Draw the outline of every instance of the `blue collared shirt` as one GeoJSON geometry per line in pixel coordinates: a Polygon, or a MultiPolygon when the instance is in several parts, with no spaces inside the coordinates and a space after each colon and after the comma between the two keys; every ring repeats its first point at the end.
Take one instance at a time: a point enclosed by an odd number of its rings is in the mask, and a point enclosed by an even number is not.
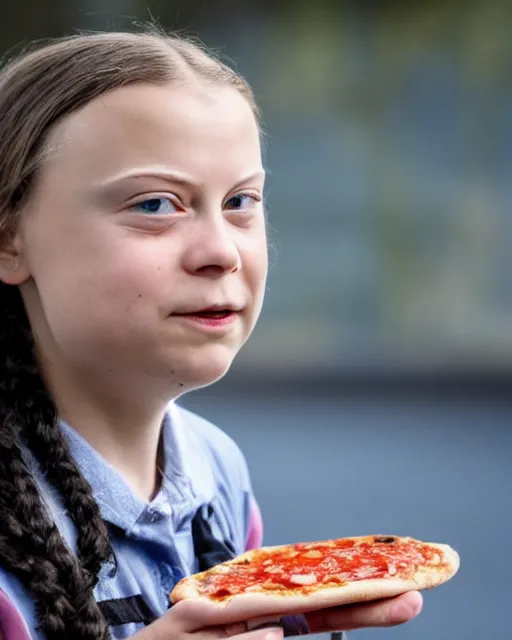
{"type": "MultiPolygon", "coordinates": [[[[169,608],[169,592],[180,578],[200,569],[192,532],[194,519],[199,513],[216,540],[237,555],[245,550],[251,526],[250,520],[256,506],[244,457],[234,442],[214,425],[171,402],[163,426],[163,441],[165,456],[164,476],[160,490],[153,500],[146,502],[136,496],[118,472],[75,431],[68,424],[61,424],[72,455],[91,486],[103,518],[108,525],[116,561],[103,567],[95,592],[96,600],[102,605],[115,605],[120,602],[141,604],[157,618],[169,608]]],[[[0,568],[0,589],[21,615],[31,640],[44,640],[44,635],[36,630],[34,606],[19,580],[0,568]]],[[[57,492],[47,484],[31,454],[27,452],[27,461],[39,485],[50,512],[71,548],[75,550],[76,532],[57,492]]],[[[144,622],[122,622],[111,627],[113,639],[129,638],[144,626],[144,622]]]]}

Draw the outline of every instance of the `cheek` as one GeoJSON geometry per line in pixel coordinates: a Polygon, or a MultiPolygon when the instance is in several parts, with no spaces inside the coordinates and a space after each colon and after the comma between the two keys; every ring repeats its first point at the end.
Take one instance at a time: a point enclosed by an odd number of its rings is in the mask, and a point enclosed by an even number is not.
{"type": "Polygon", "coordinates": [[[268,248],[266,236],[263,232],[258,238],[258,240],[245,249],[243,256],[244,270],[247,285],[251,293],[253,304],[252,308],[251,329],[252,329],[258,318],[262,308],[266,288],[266,284],[268,269],[268,248]]]}
{"type": "Polygon", "coordinates": [[[140,251],[140,247],[128,245],[122,248],[96,247],[90,250],[83,246],[75,246],[74,260],[69,253],[61,254],[41,265],[42,269],[34,271],[34,277],[44,312],[56,339],[101,342],[120,339],[136,327],[152,321],[158,317],[164,284],[169,285],[168,269],[164,272],[153,251],[140,251]]]}
{"type": "Polygon", "coordinates": [[[262,232],[257,241],[247,252],[245,258],[246,269],[250,279],[251,287],[257,296],[262,296],[264,292],[268,270],[268,247],[266,235],[262,232]]]}

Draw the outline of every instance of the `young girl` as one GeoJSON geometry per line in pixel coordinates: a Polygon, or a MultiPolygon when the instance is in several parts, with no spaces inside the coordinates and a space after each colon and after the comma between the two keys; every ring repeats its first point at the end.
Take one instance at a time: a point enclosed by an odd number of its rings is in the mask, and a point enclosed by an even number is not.
{"type": "MultiPolygon", "coordinates": [[[[199,640],[236,635],[257,640],[282,637],[280,628],[247,632],[244,622],[208,613],[194,603],[181,603],[169,610],[168,592],[183,575],[203,569],[261,543],[261,521],[244,460],[236,445],[216,427],[174,403],[183,393],[212,383],[223,376],[252,330],[261,309],[267,272],[267,254],[258,112],[250,89],[241,77],[188,40],[160,35],[115,33],[72,37],[23,55],[3,68],[0,78],[0,617],[3,640],[136,638],[140,640],[179,640],[193,634],[199,640]]],[[[414,618],[422,605],[418,593],[392,600],[317,614],[309,618],[311,632],[395,624],[414,618]]]]}

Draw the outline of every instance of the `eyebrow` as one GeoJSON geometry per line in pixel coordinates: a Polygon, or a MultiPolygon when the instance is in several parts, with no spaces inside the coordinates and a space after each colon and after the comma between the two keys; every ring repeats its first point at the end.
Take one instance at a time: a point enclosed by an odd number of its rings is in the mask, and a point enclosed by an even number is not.
{"type": "MultiPolygon", "coordinates": [[[[155,170],[145,169],[143,170],[134,170],[119,174],[97,185],[101,190],[113,187],[124,181],[145,178],[150,178],[159,179],[186,187],[196,187],[200,186],[198,182],[194,180],[190,177],[182,173],[165,170],[155,170]]],[[[233,187],[235,189],[255,179],[259,178],[264,179],[266,174],[265,170],[259,170],[248,175],[236,183],[233,187]]]]}

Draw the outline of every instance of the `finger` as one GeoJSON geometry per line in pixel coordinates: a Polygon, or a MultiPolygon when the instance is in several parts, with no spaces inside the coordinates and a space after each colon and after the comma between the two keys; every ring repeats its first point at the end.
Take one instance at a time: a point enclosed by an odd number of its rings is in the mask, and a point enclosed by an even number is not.
{"type": "Polygon", "coordinates": [[[175,625],[187,633],[228,624],[239,622],[241,619],[231,618],[225,615],[225,610],[220,610],[214,607],[207,601],[202,599],[181,601],[171,607],[171,609],[164,615],[170,618],[175,625]]]}
{"type": "Polygon", "coordinates": [[[248,632],[246,623],[236,623],[229,625],[224,625],[202,629],[187,635],[190,640],[198,639],[196,640],[226,640],[226,638],[233,640],[283,640],[284,633],[282,628],[270,626],[249,631],[248,632]]]}
{"type": "Polygon", "coordinates": [[[374,602],[347,606],[308,613],[306,617],[312,633],[323,633],[331,631],[347,631],[367,627],[386,627],[398,625],[412,620],[421,612],[423,600],[421,594],[417,592],[410,592],[397,597],[374,602]]]}
{"type": "Polygon", "coordinates": [[[239,608],[227,606],[222,608],[212,604],[205,599],[191,599],[181,601],[174,605],[165,615],[172,619],[173,624],[178,625],[178,627],[187,633],[191,633],[205,629],[216,628],[235,628],[238,636],[242,631],[247,632],[248,630],[245,620],[240,627],[241,619],[241,613],[239,608]]]}
{"type": "Polygon", "coordinates": [[[225,640],[229,638],[236,640],[283,640],[283,629],[279,627],[270,627],[247,631],[247,623],[236,623],[228,625],[222,625],[203,628],[199,628],[192,632],[185,632],[183,614],[187,615],[191,612],[188,607],[180,607],[185,611],[176,616],[174,607],[134,637],[138,640],[169,640],[173,638],[180,638],[192,640],[225,640]]]}
{"type": "Polygon", "coordinates": [[[282,627],[269,627],[257,629],[248,632],[240,633],[240,627],[243,626],[245,629],[245,625],[231,625],[224,627],[225,634],[234,640],[283,640],[284,634],[282,627]]]}

